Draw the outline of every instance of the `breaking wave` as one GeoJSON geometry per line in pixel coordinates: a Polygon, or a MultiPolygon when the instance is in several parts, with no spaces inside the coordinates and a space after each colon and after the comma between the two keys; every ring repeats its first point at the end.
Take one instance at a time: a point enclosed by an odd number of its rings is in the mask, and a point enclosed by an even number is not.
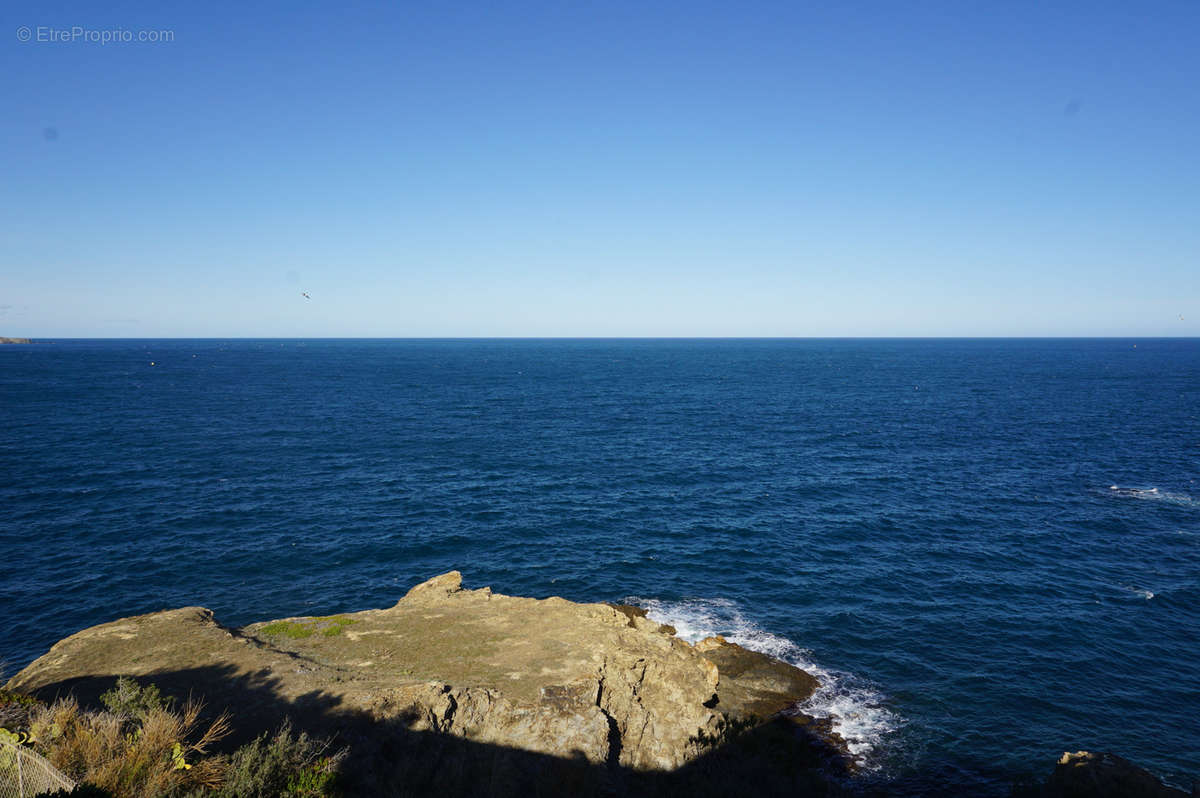
{"type": "Polygon", "coordinates": [[[650,620],[675,627],[678,637],[692,643],[717,634],[731,642],[790,663],[816,677],[821,685],[811,697],[797,706],[798,710],[817,718],[827,718],[835,731],[864,766],[871,767],[881,750],[884,738],[901,727],[902,719],[884,705],[885,697],[878,689],[860,677],[821,666],[812,660],[810,652],[788,639],[764,630],[744,615],[735,602],[725,599],[697,599],[670,601],[632,597],[627,602],[646,609],[650,620]]]}
{"type": "Polygon", "coordinates": [[[1113,484],[1109,488],[1111,495],[1146,500],[1161,501],[1166,503],[1187,506],[1196,506],[1200,503],[1193,497],[1184,493],[1161,491],[1156,487],[1145,488],[1123,487],[1113,484]]]}

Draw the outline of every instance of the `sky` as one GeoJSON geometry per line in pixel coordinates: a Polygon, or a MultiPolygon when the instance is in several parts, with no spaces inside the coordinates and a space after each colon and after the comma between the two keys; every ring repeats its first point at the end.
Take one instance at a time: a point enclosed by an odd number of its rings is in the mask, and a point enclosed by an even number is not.
{"type": "Polygon", "coordinates": [[[229,4],[7,2],[0,12],[0,335],[42,337],[907,336],[1200,336],[1200,4],[1194,2],[696,2],[284,3],[229,4]]]}

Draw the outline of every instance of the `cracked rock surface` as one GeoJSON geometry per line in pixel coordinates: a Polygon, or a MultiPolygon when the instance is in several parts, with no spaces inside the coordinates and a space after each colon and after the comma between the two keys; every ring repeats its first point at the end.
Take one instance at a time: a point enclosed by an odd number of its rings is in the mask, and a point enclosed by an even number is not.
{"type": "Polygon", "coordinates": [[[239,723],[268,728],[279,723],[279,707],[284,705],[302,727],[322,728],[321,722],[351,713],[383,722],[399,722],[414,730],[441,732],[480,742],[643,770],[674,770],[700,752],[698,740],[714,738],[731,719],[751,726],[809,697],[818,684],[813,677],[789,665],[713,637],[691,646],[635,608],[499,595],[489,589],[463,590],[460,573],[454,570],[416,586],[393,607],[322,618],[293,618],[228,629],[217,623],[208,609],[192,607],[127,618],[87,629],[61,641],[11,680],[7,687],[49,698],[74,690],[86,701],[122,674],[160,683],[169,691],[202,694],[212,708],[228,707],[239,723]]]}

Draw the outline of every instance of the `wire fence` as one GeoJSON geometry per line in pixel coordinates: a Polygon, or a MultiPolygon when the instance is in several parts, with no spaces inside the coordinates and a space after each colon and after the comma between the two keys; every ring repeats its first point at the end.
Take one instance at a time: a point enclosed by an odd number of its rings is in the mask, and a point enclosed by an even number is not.
{"type": "Polygon", "coordinates": [[[70,790],[75,787],[75,783],[63,775],[43,757],[25,748],[4,740],[0,740],[0,798],[33,798],[43,793],[56,791],[60,789],[70,790]]]}

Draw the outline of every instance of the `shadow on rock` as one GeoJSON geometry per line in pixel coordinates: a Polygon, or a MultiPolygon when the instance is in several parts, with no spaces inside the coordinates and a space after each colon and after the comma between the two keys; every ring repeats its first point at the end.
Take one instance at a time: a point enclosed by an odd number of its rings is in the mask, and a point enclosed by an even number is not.
{"type": "MultiPolygon", "coordinates": [[[[422,719],[419,706],[380,720],[366,711],[344,708],[340,698],[317,691],[292,699],[278,695],[279,680],[265,673],[237,674],[232,667],[213,666],[155,673],[137,678],[142,684],[155,684],[164,695],[180,701],[190,696],[203,698],[208,716],[227,711],[233,715],[234,733],[221,744],[227,752],[290,720],[295,729],[326,738],[334,748],[347,748],[342,784],[347,796],[492,796],[499,798],[534,796],[709,796],[750,795],[834,796],[863,794],[854,784],[851,762],[814,727],[781,716],[749,730],[733,729],[721,739],[709,741],[707,751],[673,772],[640,771],[613,763],[605,765],[589,761],[582,751],[555,756],[475,741],[451,734],[411,728],[422,719]]],[[[74,679],[48,685],[35,692],[44,701],[71,694],[86,708],[101,709],[100,695],[114,686],[119,674],[74,679]]]]}

